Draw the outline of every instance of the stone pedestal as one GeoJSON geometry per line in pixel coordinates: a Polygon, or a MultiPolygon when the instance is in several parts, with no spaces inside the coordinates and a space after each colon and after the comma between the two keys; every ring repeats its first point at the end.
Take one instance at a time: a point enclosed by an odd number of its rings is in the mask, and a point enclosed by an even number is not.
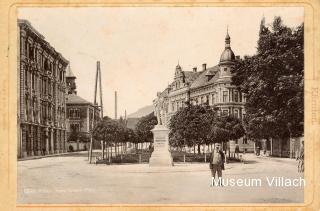
{"type": "Polygon", "coordinates": [[[173,166],[173,160],[170,152],[169,151],[169,129],[168,129],[163,125],[156,125],[154,129],[152,130],[154,138],[154,150],[149,161],[149,166],[152,167],[168,167],[173,166]]]}

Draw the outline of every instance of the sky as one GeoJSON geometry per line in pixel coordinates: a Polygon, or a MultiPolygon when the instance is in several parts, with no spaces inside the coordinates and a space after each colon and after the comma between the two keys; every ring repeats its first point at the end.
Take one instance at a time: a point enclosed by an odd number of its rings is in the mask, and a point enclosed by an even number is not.
{"type": "Polygon", "coordinates": [[[29,20],[34,28],[42,34],[48,42],[70,62],[72,72],[76,75],[77,91],[79,96],[93,103],[94,93],[94,86],[97,60],[101,62],[102,87],[104,114],[114,118],[114,91],[118,92],[118,117],[124,115],[125,109],[129,115],[142,107],[152,104],[157,92],[162,91],[173,81],[175,66],[179,63],[183,70],[190,72],[194,66],[201,70],[201,64],[206,63],[210,67],[218,64],[220,56],[224,48],[224,41],[227,29],[231,38],[231,47],[236,55],[253,55],[256,51],[260,21],[264,16],[267,24],[271,24],[274,16],[281,16],[285,25],[295,27],[303,23],[304,13],[303,7],[173,7],[102,7],[54,8],[19,8],[17,18],[29,20]]]}

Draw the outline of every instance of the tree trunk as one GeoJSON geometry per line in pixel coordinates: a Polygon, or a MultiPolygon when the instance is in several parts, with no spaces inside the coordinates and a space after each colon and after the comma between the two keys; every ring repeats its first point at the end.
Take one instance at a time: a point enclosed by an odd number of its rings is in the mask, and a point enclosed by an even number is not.
{"type": "Polygon", "coordinates": [[[104,141],[101,141],[101,146],[102,156],[102,160],[104,157],[104,141]]]}
{"type": "Polygon", "coordinates": [[[200,146],[202,145],[198,144],[197,148],[198,146],[198,154],[201,154],[201,150],[200,146]]]}
{"type": "Polygon", "coordinates": [[[280,155],[279,153],[280,157],[282,157],[282,138],[280,138],[279,140],[280,146],[279,147],[280,151],[279,149],[280,153],[279,151],[280,155]]]}
{"type": "Polygon", "coordinates": [[[109,149],[107,150],[111,150],[109,152],[109,163],[113,162],[112,161],[111,158],[112,160],[112,146],[111,146],[107,148],[109,149]]]}
{"type": "Polygon", "coordinates": [[[194,143],[193,148],[193,154],[195,155],[196,154],[195,145],[194,143]]]}
{"type": "Polygon", "coordinates": [[[89,162],[91,165],[92,157],[92,151],[93,139],[91,134],[90,139],[90,143],[89,156],[89,162]]]}
{"type": "Polygon", "coordinates": [[[105,149],[106,147],[105,151],[106,149],[106,160],[108,160],[109,156],[108,145],[106,143],[105,149]]]}

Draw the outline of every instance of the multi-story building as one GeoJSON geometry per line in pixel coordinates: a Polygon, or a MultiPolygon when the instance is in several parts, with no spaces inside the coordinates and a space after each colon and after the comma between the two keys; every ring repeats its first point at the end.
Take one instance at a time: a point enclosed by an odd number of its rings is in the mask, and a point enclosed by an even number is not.
{"type": "MultiPolygon", "coordinates": [[[[245,114],[244,104],[245,102],[245,97],[235,86],[231,85],[231,69],[234,68],[235,62],[240,57],[236,57],[230,46],[230,37],[228,32],[225,39],[225,48],[221,55],[219,63],[212,67],[207,68],[207,64],[202,64],[202,70],[198,71],[196,66],[192,71],[183,71],[181,66],[178,64],[175,69],[174,80],[165,90],[157,94],[157,98],[153,101],[154,107],[154,111],[160,115],[160,120],[164,125],[168,125],[171,117],[173,115],[188,102],[194,105],[207,105],[214,106],[222,113],[235,116],[242,119],[245,114]]],[[[242,137],[238,142],[241,151],[253,151],[253,142],[242,137]]]]}
{"type": "MultiPolygon", "coordinates": [[[[67,147],[68,151],[74,151],[85,150],[89,149],[90,137],[90,132],[93,128],[96,122],[100,120],[100,111],[99,107],[84,99],[77,95],[76,84],[76,77],[73,73],[69,65],[67,72],[66,78],[67,88],[68,95],[66,96],[67,118],[67,147]]],[[[94,148],[98,148],[97,147],[95,142],[94,148]]]]}
{"type": "Polygon", "coordinates": [[[31,25],[27,20],[18,20],[18,96],[19,98],[17,119],[18,123],[18,157],[20,158],[29,156],[61,153],[66,151],[66,127],[65,123],[66,119],[66,104],[65,99],[66,89],[65,72],[69,62],[46,41],[44,37],[35,29],[31,25]]]}

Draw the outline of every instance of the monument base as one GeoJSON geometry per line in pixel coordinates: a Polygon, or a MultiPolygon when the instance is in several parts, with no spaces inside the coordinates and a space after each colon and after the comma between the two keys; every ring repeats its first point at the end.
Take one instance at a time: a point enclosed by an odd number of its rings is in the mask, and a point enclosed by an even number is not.
{"type": "Polygon", "coordinates": [[[173,160],[170,152],[169,151],[169,129],[162,125],[156,125],[154,129],[152,130],[154,137],[154,150],[150,158],[149,162],[149,166],[152,167],[168,167],[173,166],[173,160]]]}

